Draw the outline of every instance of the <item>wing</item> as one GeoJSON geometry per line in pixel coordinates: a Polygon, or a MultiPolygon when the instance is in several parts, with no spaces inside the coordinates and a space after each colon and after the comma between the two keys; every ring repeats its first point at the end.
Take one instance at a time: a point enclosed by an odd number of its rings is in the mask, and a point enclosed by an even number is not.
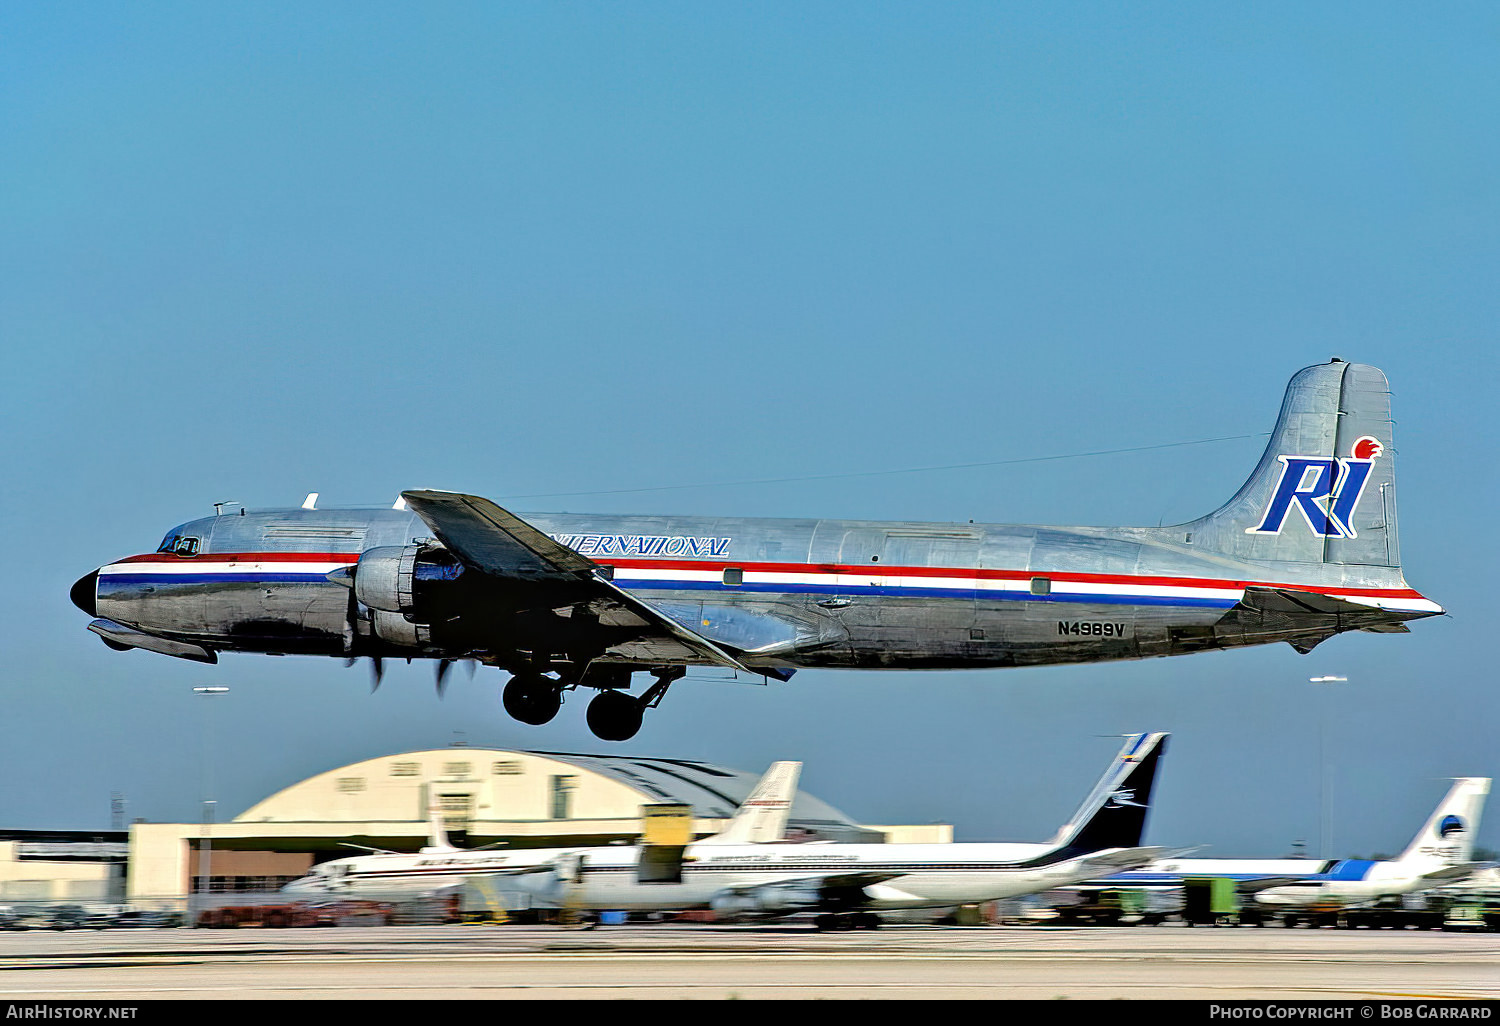
{"type": "Polygon", "coordinates": [[[836,907],[842,909],[858,907],[869,900],[868,889],[906,874],[866,872],[816,875],[767,883],[727,887],[715,896],[711,904],[717,910],[734,914],[777,917],[804,911],[836,907]]]}
{"type": "Polygon", "coordinates": [[[1280,876],[1280,877],[1270,876],[1252,879],[1235,881],[1235,889],[1238,894],[1252,895],[1264,890],[1300,884],[1309,884],[1316,885],[1322,881],[1310,881],[1305,877],[1280,876]]]}
{"type": "Polygon", "coordinates": [[[1140,868],[1165,857],[1171,857],[1170,850],[1162,847],[1138,847],[1112,850],[1094,854],[1080,859],[1077,864],[1080,873],[1086,874],[1087,879],[1140,868]]]}
{"type": "Polygon", "coordinates": [[[549,583],[571,585],[584,595],[603,600],[627,614],[639,620],[647,637],[632,647],[644,647],[645,657],[668,657],[674,648],[686,649],[695,659],[753,674],[757,673],[726,649],[613,584],[595,562],[559,542],[486,498],[458,493],[422,490],[402,492],[403,497],[449,551],[467,566],[516,587],[549,583]],[[652,645],[651,635],[668,643],[652,645]]]}

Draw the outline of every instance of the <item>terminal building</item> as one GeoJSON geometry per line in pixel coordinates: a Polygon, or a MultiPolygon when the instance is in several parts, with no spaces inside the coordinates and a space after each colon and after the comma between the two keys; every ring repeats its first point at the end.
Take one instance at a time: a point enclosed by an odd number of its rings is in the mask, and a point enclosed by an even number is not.
{"type": "MultiPolygon", "coordinates": [[[[691,805],[695,836],[715,834],[754,787],[761,774],[691,760],[572,754],[458,746],[379,757],[331,770],[282,789],[225,823],[134,823],[124,832],[70,833],[0,832],[0,902],[104,901],[159,908],[182,908],[196,894],[265,893],[305,874],[314,863],[358,854],[357,848],[415,852],[430,838],[429,807],[439,807],[451,842],[458,846],[556,847],[633,843],[641,837],[643,805],[691,805]]],[[[952,840],[951,825],[864,826],[817,798],[799,790],[789,814],[788,839],[810,841],[946,843],[952,840]]]]}

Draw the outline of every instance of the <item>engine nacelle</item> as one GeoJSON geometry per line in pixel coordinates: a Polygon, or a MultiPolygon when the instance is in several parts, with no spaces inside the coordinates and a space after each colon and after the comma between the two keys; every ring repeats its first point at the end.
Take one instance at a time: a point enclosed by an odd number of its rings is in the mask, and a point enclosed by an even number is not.
{"type": "Polygon", "coordinates": [[[710,906],[715,913],[726,918],[772,914],[780,914],[819,907],[824,897],[819,888],[802,883],[783,884],[770,884],[750,889],[720,892],[711,899],[710,906]]]}
{"type": "Polygon", "coordinates": [[[353,615],[355,633],[375,637],[400,648],[426,648],[432,640],[430,625],[450,618],[457,599],[458,579],[463,573],[463,565],[443,547],[434,545],[372,547],[364,552],[354,568],[352,586],[356,605],[353,615]]]}
{"type": "Polygon", "coordinates": [[[371,631],[382,640],[402,648],[424,648],[431,642],[431,631],[427,625],[414,622],[405,616],[387,611],[371,609],[369,613],[369,622],[371,631]]]}
{"type": "Polygon", "coordinates": [[[354,572],[354,594],[359,602],[373,610],[409,615],[415,613],[415,572],[420,552],[420,546],[411,545],[402,547],[394,546],[372,548],[362,553],[354,572]]]}
{"type": "Polygon", "coordinates": [[[354,570],[353,586],[355,598],[369,609],[399,614],[413,621],[431,622],[435,616],[450,616],[452,612],[437,612],[438,608],[452,604],[454,592],[464,572],[463,565],[447,550],[439,546],[408,545],[371,548],[362,554],[354,570]]]}

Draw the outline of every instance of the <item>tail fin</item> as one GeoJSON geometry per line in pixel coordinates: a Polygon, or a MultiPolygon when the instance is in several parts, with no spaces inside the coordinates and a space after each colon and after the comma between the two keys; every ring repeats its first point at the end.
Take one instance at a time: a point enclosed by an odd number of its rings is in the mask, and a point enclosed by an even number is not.
{"type": "Polygon", "coordinates": [[[1374,367],[1335,360],[1301,370],[1290,381],[1272,437],[1252,476],[1219,511],[1171,530],[1184,533],[1189,544],[1249,561],[1348,564],[1396,569],[1394,580],[1399,580],[1393,434],[1388,383],[1383,373],[1374,367]]]}
{"type": "Polygon", "coordinates": [[[1131,734],[1108,770],[1075,814],[1051,842],[1055,847],[1082,854],[1113,848],[1136,848],[1140,846],[1159,760],[1164,752],[1167,733],[1131,734]]]}
{"type": "Polygon", "coordinates": [[[1411,865],[1420,873],[1470,861],[1482,811],[1491,783],[1490,777],[1457,778],[1445,797],[1397,861],[1411,865]]]}
{"type": "Polygon", "coordinates": [[[770,767],[740,806],[726,828],[718,834],[702,840],[697,844],[737,844],[773,842],[783,840],[790,809],[794,800],[801,766],[801,762],[776,762],[770,767]]]}
{"type": "Polygon", "coordinates": [[[429,834],[429,843],[421,849],[421,853],[429,853],[450,852],[459,850],[452,845],[447,835],[443,820],[443,811],[439,799],[434,795],[430,800],[428,806],[429,834]]]}

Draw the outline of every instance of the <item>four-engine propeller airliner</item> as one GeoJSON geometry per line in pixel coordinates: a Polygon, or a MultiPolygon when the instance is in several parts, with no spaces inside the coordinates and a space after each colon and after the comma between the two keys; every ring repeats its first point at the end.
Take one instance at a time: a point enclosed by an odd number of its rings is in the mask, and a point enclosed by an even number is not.
{"type": "Polygon", "coordinates": [[[794,797],[795,776],[778,763],[747,800],[725,833],[687,845],[670,874],[654,863],[648,868],[640,846],[457,852],[450,848],[430,848],[419,854],[369,854],[325,863],[283,889],[292,894],[390,900],[502,877],[546,904],[582,909],[637,910],[713,909],[721,919],[766,919],[816,912],[818,929],[874,928],[880,910],[945,907],[996,900],[1064,886],[1104,873],[1141,866],[1166,853],[1166,848],[1139,847],[1166,733],[1130,735],[1110,767],[1069,822],[1046,844],[986,843],[917,844],[777,843],[789,801],[794,797]],[[769,800],[773,811],[754,821],[756,806],[769,800]]]}
{"type": "Polygon", "coordinates": [[[1392,429],[1387,380],[1376,368],[1336,361],[1303,369],[1292,379],[1267,449],[1247,482],[1222,509],[1175,527],[1069,527],[633,515],[513,514],[484,497],[441,491],[406,491],[396,508],[379,510],[245,510],[188,522],[171,530],[156,551],[107,564],[79,579],[70,593],[104,643],[214,663],[219,652],[324,655],[379,660],[395,657],[435,659],[439,686],[453,661],[479,661],[512,674],[502,696],[507,712],[528,724],[549,722],[572,688],[598,689],[587,710],[588,725],[601,739],[626,740],[688,666],[708,664],[785,680],[798,668],[979,668],[1133,659],[1285,641],[1303,653],[1340,631],[1405,632],[1407,621],[1444,611],[1405,583],[1398,550],[1392,429]],[[627,691],[637,671],[656,678],[638,698],[627,691]]]}

